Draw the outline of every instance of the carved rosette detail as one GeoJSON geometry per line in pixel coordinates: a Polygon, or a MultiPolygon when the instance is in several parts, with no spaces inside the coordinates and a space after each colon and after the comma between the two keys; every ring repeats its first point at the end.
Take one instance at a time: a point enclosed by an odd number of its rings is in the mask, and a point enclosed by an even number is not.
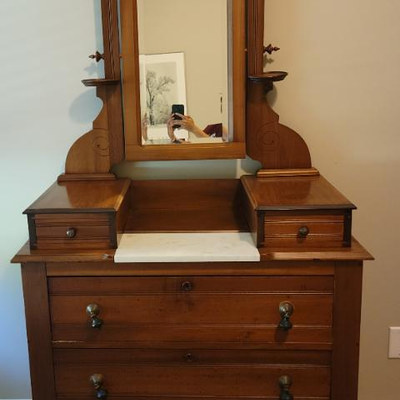
{"type": "Polygon", "coordinates": [[[269,123],[262,126],[257,133],[257,142],[262,144],[262,148],[263,152],[270,152],[275,151],[278,147],[280,143],[279,136],[276,130],[276,123],[272,122],[274,123],[269,123]]]}
{"type": "Polygon", "coordinates": [[[109,142],[108,138],[104,136],[96,136],[92,141],[92,148],[93,150],[96,154],[97,155],[101,157],[108,157],[110,153],[110,149],[109,142]]]}

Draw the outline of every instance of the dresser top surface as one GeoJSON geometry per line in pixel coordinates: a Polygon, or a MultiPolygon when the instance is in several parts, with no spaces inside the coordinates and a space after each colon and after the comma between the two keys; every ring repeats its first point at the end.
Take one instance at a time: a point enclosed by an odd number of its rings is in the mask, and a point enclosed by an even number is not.
{"type": "Polygon", "coordinates": [[[78,212],[112,212],[118,210],[125,195],[129,188],[130,183],[130,179],[120,179],[111,181],[91,182],[86,181],[78,182],[55,183],[47,190],[29,207],[24,212],[25,214],[36,213],[52,213],[67,212],[71,213],[78,212]]]}
{"type": "Polygon", "coordinates": [[[356,207],[332,185],[323,176],[303,177],[257,178],[252,176],[243,176],[241,180],[254,209],[263,211],[274,210],[319,210],[342,209],[355,209],[356,207]]]}

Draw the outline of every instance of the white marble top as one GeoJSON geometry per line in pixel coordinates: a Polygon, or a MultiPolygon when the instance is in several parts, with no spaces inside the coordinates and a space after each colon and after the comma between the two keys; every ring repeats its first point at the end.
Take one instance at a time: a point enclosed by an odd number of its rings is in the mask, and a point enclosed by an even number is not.
{"type": "Polygon", "coordinates": [[[254,262],[260,261],[260,255],[254,243],[250,233],[245,233],[229,232],[227,233],[167,233],[123,234],[114,259],[115,263],[123,263],[140,262],[142,263],[159,262],[241,262],[245,261],[254,262]]]}

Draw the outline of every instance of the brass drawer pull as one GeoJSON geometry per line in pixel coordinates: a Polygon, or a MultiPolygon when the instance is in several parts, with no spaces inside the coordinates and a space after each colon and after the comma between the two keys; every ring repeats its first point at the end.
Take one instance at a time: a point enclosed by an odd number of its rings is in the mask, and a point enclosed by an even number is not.
{"type": "Polygon", "coordinates": [[[92,320],[91,325],[92,328],[97,329],[101,328],[101,327],[103,324],[103,320],[101,320],[98,316],[100,313],[100,306],[96,304],[89,304],[86,309],[86,312],[92,320]]]}
{"type": "Polygon", "coordinates": [[[74,228],[69,228],[66,232],[66,237],[70,239],[74,238],[76,235],[76,229],[74,228]]]}
{"type": "Polygon", "coordinates": [[[310,229],[306,226],[304,226],[300,228],[298,232],[298,236],[301,238],[305,238],[309,235],[310,231],[310,229]]]}
{"type": "Polygon", "coordinates": [[[292,378],[286,375],[279,377],[279,379],[280,395],[279,400],[293,400],[293,396],[290,392],[290,389],[292,385],[292,378]]]}
{"type": "Polygon", "coordinates": [[[103,388],[104,382],[104,377],[100,374],[95,374],[90,377],[90,381],[92,384],[95,390],[95,398],[101,400],[106,400],[108,395],[108,391],[107,390],[103,388]]]}
{"type": "Polygon", "coordinates": [[[186,281],[181,284],[181,287],[184,292],[185,291],[192,291],[193,289],[193,285],[190,281],[186,281]]]}
{"type": "Polygon", "coordinates": [[[281,316],[281,320],[279,323],[279,328],[283,329],[285,331],[289,331],[293,326],[292,322],[290,321],[290,317],[293,315],[294,309],[293,305],[289,302],[281,302],[279,305],[279,312],[281,316]]]}
{"type": "Polygon", "coordinates": [[[190,353],[188,353],[184,356],[184,360],[188,363],[191,363],[195,361],[195,360],[194,356],[190,353]]]}

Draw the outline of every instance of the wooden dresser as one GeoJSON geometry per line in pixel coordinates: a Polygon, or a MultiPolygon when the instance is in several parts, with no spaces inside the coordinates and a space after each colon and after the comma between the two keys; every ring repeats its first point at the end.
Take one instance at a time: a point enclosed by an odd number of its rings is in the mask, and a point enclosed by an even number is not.
{"type": "MultiPolygon", "coordinates": [[[[279,49],[274,45],[264,46],[264,0],[226,0],[220,20],[225,21],[224,48],[207,55],[211,43],[207,41],[200,58],[208,64],[202,67],[191,57],[198,49],[185,52],[188,63],[196,68],[189,72],[202,87],[223,71],[208,72],[217,54],[227,55],[223,88],[205,89],[199,105],[214,104],[229,133],[221,142],[184,143],[174,138],[175,111],[163,113],[169,120],[157,123],[168,137],[166,145],[152,145],[147,142],[153,108],[139,95],[146,92],[147,79],[139,79],[142,70],[139,34],[143,24],[138,21],[139,8],[137,0],[101,0],[104,54],[97,52],[91,58],[104,62],[104,79],[86,79],[83,84],[95,88],[104,105],[91,130],[73,144],[66,158],[65,175],[26,210],[30,240],[12,260],[22,266],[32,384],[33,400],[357,400],[359,339],[363,261],[372,258],[351,235],[353,205],[313,168],[309,147],[297,132],[279,123],[279,117],[268,104],[266,94],[289,74],[284,71],[264,71],[265,55],[279,49]],[[262,165],[256,175],[235,179],[136,181],[115,177],[112,167],[123,161],[238,159],[248,156],[262,165]],[[169,242],[175,260],[163,255],[155,262],[152,257],[161,247],[156,235],[200,235],[199,248],[212,233],[221,235],[212,246],[215,255],[229,253],[227,258],[210,257],[208,250],[186,259],[181,242],[169,242]],[[118,258],[127,236],[135,242],[136,235],[147,238],[147,251],[140,260],[118,258]],[[228,234],[252,251],[252,259],[243,257],[239,245],[226,251],[228,234]],[[224,118],[223,92],[227,94],[224,118]]],[[[178,126],[189,128],[195,123],[191,116],[182,115],[178,126]]],[[[199,31],[191,28],[191,34],[201,35],[208,19],[199,31]]],[[[184,3],[206,7],[203,0],[184,3]]],[[[229,175],[238,176],[236,160],[229,175]]],[[[179,24],[171,24],[171,32],[175,34],[179,24]]],[[[176,80],[163,76],[165,83],[176,80]]],[[[214,118],[208,110],[205,117],[214,118]]]]}
{"type": "Polygon", "coordinates": [[[13,260],[22,264],[33,395],[33,400],[146,399],[190,399],[357,400],[358,355],[363,261],[372,258],[350,235],[352,205],[322,177],[277,178],[260,180],[246,176],[239,180],[211,180],[130,182],[126,180],[93,183],[72,182],[55,185],[27,210],[31,237],[31,249],[28,243],[13,260]],[[124,232],[228,232],[235,231],[252,231],[260,254],[260,262],[224,262],[114,263],[114,238],[124,232]]]}

